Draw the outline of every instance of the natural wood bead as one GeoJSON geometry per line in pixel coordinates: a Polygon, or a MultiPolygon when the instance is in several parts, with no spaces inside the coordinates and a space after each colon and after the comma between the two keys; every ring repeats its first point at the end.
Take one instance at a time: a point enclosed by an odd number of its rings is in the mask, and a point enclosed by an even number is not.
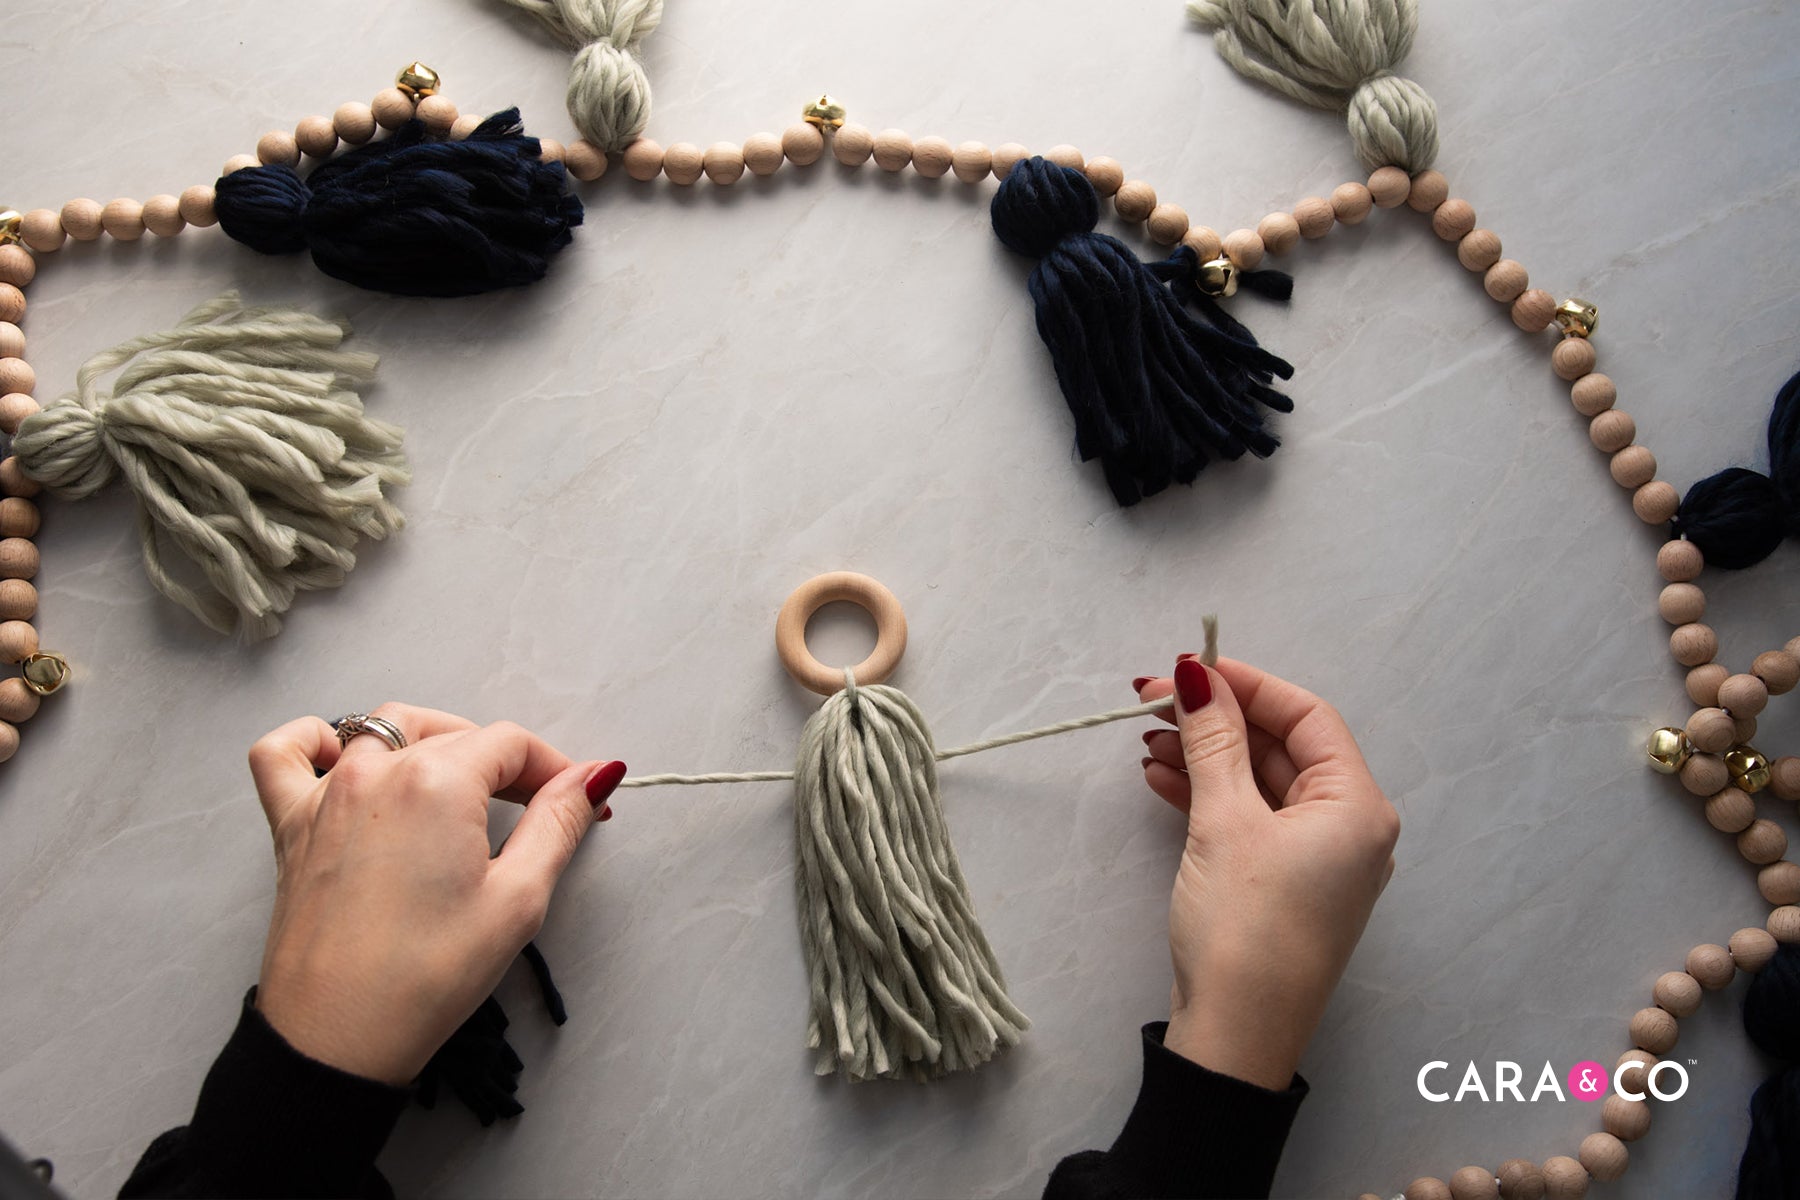
{"type": "Polygon", "coordinates": [[[29,395],[34,391],[36,383],[35,372],[25,360],[14,357],[0,358],[0,393],[29,395]]]}
{"type": "Polygon", "coordinates": [[[1735,742],[1739,744],[1754,743],[1757,730],[1757,722],[1755,718],[1745,717],[1734,717],[1735,742]]]}
{"type": "Polygon", "coordinates": [[[1691,542],[1681,539],[1670,539],[1657,552],[1657,569],[1664,579],[1671,582],[1685,582],[1698,578],[1704,567],[1704,558],[1698,547],[1691,542]]]}
{"type": "Polygon", "coordinates": [[[1670,640],[1671,652],[1676,661],[1684,666],[1693,667],[1712,661],[1717,654],[1717,638],[1710,626],[1696,622],[1679,626],[1672,632],[1670,640]]]}
{"type": "Polygon", "coordinates": [[[378,93],[371,102],[370,109],[377,124],[383,128],[393,130],[411,120],[414,114],[413,100],[397,88],[387,88],[378,93]]]}
{"type": "MultiPolygon", "coordinates": [[[[859,124],[846,124],[835,132],[832,143],[833,156],[844,166],[858,167],[867,162],[873,153],[875,141],[874,134],[867,128],[859,124]]],[[[767,135],[772,139],[779,149],[779,140],[767,135]]],[[[750,150],[750,143],[746,141],[746,155],[750,150]]]]}
{"type": "Polygon", "coordinates": [[[1679,773],[1682,784],[1693,795],[1711,797],[1725,789],[1730,780],[1729,770],[1718,755],[1697,752],[1692,754],[1679,773]]]}
{"type": "Polygon", "coordinates": [[[1571,388],[1571,403],[1578,413],[1590,418],[1613,407],[1617,397],[1616,386],[1607,374],[1591,373],[1576,379],[1571,388]]]}
{"type": "MultiPolygon", "coordinates": [[[[1021,144],[1014,142],[1007,142],[996,146],[993,151],[993,162],[992,171],[997,180],[1004,181],[1011,173],[1018,163],[1031,156],[1029,150],[1021,144]]],[[[1110,195],[1118,189],[1116,183],[1111,190],[1100,192],[1102,196],[1110,195]]]]}
{"type": "Polygon", "coordinates": [[[1157,204],[1156,192],[1150,184],[1141,180],[1127,180],[1114,195],[1113,199],[1118,216],[1129,222],[1140,222],[1146,220],[1157,204]]]}
{"type": "Polygon", "coordinates": [[[545,163],[560,163],[564,155],[564,148],[561,142],[553,138],[541,137],[537,139],[539,143],[539,161],[545,163]]]}
{"type": "Polygon", "coordinates": [[[1044,153],[1044,157],[1050,162],[1062,167],[1082,172],[1086,166],[1085,157],[1080,149],[1070,144],[1056,144],[1044,153]]]}
{"type": "Polygon", "coordinates": [[[1113,195],[1124,182],[1124,174],[1122,166],[1116,159],[1100,155],[1086,163],[1085,173],[1090,183],[1099,195],[1104,197],[1113,195]]]}
{"type": "Polygon", "coordinates": [[[0,537],[34,538],[40,528],[41,518],[39,509],[31,500],[19,497],[7,497],[0,500],[0,537]]]}
{"type": "Polygon", "coordinates": [[[1652,1054],[1663,1055],[1675,1046],[1678,1039],[1678,1023],[1674,1017],[1662,1008],[1653,1006],[1640,1009],[1629,1021],[1629,1035],[1634,1045],[1652,1054]]]}
{"type": "Polygon", "coordinates": [[[1767,929],[1748,927],[1733,933],[1728,943],[1730,955],[1737,969],[1750,973],[1757,973],[1773,958],[1778,948],[1777,940],[1767,929]]]}
{"type": "Polygon", "coordinates": [[[1167,246],[1180,242],[1189,228],[1189,217],[1184,209],[1172,203],[1160,203],[1151,211],[1146,224],[1147,231],[1154,242],[1167,246]]]}
{"type": "Polygon", "coordinates": [[[20,743],[19,733],[15,727],[8,723],[0,720],[0,762],[9,761],[16,753],[20,743]]]}
{"type": "Polygon", "coordinates": [[[1504,1161],[1496,1172],[1499,1183],[1500,1193],[1506,1200],[1542,1200],[1545,1188],[1542,1172],[1532,1160],[1515,1158],[1504,1161]]]}
{"type": "Polygon", "coordinates": [[[1629,1151],[1623,1142],[1611,1133],[1600,1131],[1588,1135],[1582,1142],[1578,1152],[1579,1162],[1593,1179],[1602,1182],[1611,1182],[1621,1177],[1627,1168],[1629,1160],[1629,1151]]]}
{"type": "MultiPolygon", "coordinates": [[[[745,167],[755,176],[766,177],[773,175],[785,161],[780,139],[773,133],[759,132],[746,139],[741,150],[745,167]]],[[[833,152],[839,161],[854,166],[867,159],[873,139],[862,126],[846,127],[838,131],[833,140],[833,152]],[[866,140],[861,157],[853,162],[846,162],[844,148],[844,132],[852,128],[859,130],[866,140]]]]}
{"type": "Polygon", "coordinates": [[[1800,864],[1785,859],[1764,865],[1759,872],[1757,880],[1759,893],[1767,903],[1776,906],[1800,904],[1800,864]]]}
{"type": "Polygon", "coordinates": [[[1728,675],[1728,669],[1717,663],[1707,663],[1693,668],[1686,675],[1685,687],[1690,700],[1700,707],[1716,707],[1718,703],[1718,687],[1728,675]]]}
{"type": "Polygon", "coordinates": [[[449,140],[464,141],[471,137],[483,122],[483,118],[477,113],[467,113],[460,115],[452,124],[448,134],[449,140]]]}
{"type": "Polygon", "coordinates": [[[1710,825],[1722,833],[1738,835],[1748,828],[1755,820],[1755,803],[1751,796],[1735,786],[1726,785],[1708,798],[1703,805],[1703,814],[1710,825]]]}
{"type": "Polygon", "coordinates": [[[158,194],[145,200],[143,214],[146,230],[160,238],[167,238],[179,234],[186,226],[186,220],[181,216],[179,197],[168,194],[158,194]]]}
{"type": "Polygon", "coordinates": [[[1222,254],[1222,240],[1216,230],[1206,226],[1191,226],[1181,240],[1182,244],[1192,249],[1200,262],[1204,263],[1217,258],[1222,254]]]}
{"type": "Polygon", "coordinates": [[[1462,238],[1458,245],[1458,261],[1468,270],[1478,273],[1485,273],[1501,259],[1502,249],[1501,238],[1490,229],[1473,229],[1462,238]]]}
{"type": "Polygon", "coordinates": [[[145,232],[143,206],[140,202],[129,198],[119,198],[107,203],[102,212],[102,227],[108,235],[121,242],[133,242],[140,239],[145,232]]]}
{"type": "Polygon", "coordinates": [[[1308,197],[1297,203],[1291,212],[1303,239],[1314,240],[1323,237],[1330,232],[1335,222],[1334,210],[1330,202],[1320,197],[1308,197]]]}
{"type": "Polygon", "coordinates": [[[0,460],[0,488],[6,495],[26,497],[35,497],[41,490],[41,485],[24,474],[16,455],[10,455],[0,460]]]}
{"type": "Polygon", "coordinates": [[[1618,1094],[1606,1096],[1602,1104],[1601,1118],[1604,1131],[1623,1142],[1637,1141],[1648,1132],[1651,1122],[1651,1116],[1647,1102],[1643,1100],[1630,1100],[1618,1094]]]}
{"type": "Polygon", "coordinates": [[[295,135],[283,130],[266,132],[256,143],[256,155],[261,164],[294,167],[299,163],[300,152],[295,135]]]}
{"type": "Polygon", "coordinates": [[[1700,620],[1705,610],[1705,594],[1697,585],[1690,583],[1670,583],[1664,587],[1659,595],[1658,603],[1659,613],[1665,621],[1672,625],[1681,625],[1700,620]]]}
{"type": "Polygon", "coordinates": [[[1334,219],[1341,224],[1352,226],[1359,224],[1366,219],[1373,207],[1373,198],[1367,186],[1357,182],[1346,182],[1333,190],[1330,201],[1334,219]]]}
{"type": "Polygon", "coordinates": [[[1800,944],[1800,906],[1784,905],[1772,910],[1766,922],[1767,932],[1775,942],[1785,945],[1800,944]]]}
{"type": "Polygon", "coordinates": [[[1564,337],[1553,349],[1551,358],[1553,370],[1559,378],[1572,382],[1591,372],[1595,366],[1597,354],[1591,339],[1579,337],[1564,337]]]}
{"type": "Polygon", "coordinates": [[[414,116],[433,132],[440,135],[447,134],[460,116],[458,106],[445,95],[436,94],[420,99],[414,109],[414,116]]]}
{"type": "Polygon", "coordinates": [[[1680,506],[1680,495],[1673,486],[1665,481],[1656,480],[1644,485],[1634,491],[1632,502],[1634,512],[1642,522],[1653,525],[1666,524],[1674,517],[1680,506]]]}
{"type": "Polygon", "coordinates": [[[1757,819],[1737,836],[1738,850],[1745,860],[1756,866],[1765,866],[1778,862],[1786,853],[1788,846],[1786,834],[1776,822],[1766,819],[1757,819]]]}
{"type": "Polygon", "coordinates": [[[805,167],[817,162],[824,152],[824,139],[820,129],[810,124],[802,122],[788,126],[782,133],[783,153],[787,160],[798,166],[805,167]]]}
{"type": "Polygon", "coordinates": [[[217,223],[215,190],[210,186],[196,185],[183,190],[178,201],[180,214],[187,225],[198,228],[211,227],[217,223]]]}
{"type": "Polygon", "coordinates": [[[1421,1177],[1408,1184],[1403,1193],[1404,1200],[1452,1200],[1452,1194],[1447,1183],[1435,1177],[1421,1177]]]}
{"type": "Polygon", "coordinates": [[[323,159],[330,156],[337,148],[339,138],[331,118],[318,115],[304,117],[297,124],[293,133],[294,140],[300,152],[314,159],[323,159]]]}
{"type": "Polygon", "coordinates": [[[1484,289],[1491,298],[1502,303],[1510,303],[1527,290],[1529,279],[1526,269],[1514,259],[1500,259],[1486,270],[1483,281],[1484,289]]]}
{"type": "Polygon", "coordinates": [[[27,304],[23,292],[13,285],[0,283],[0,321],[15,324],[23,318],[27,308],[27,304]]]}
{"type": "Polygon", "coordinates": [[[39,650],[38,632],[29,622],[18,620],[0,622],[0,661],[12,664],[20,663],[39,650]]]}
{"type": "Polygon", "coordinates": [[[0,720],[16,725],[30,720],[36,713],[41,703],[41,698],[29,688],[21,677],[13,676],[0,681],[0,720]]]}
{"type": "Polygon", "coordinates": [[[1582,1200],[1588,1190],[1590,1175],[1582,1163],[1566,1156],[1553,1156],[1544,1162],[1542,1171],[1546,1187],[1544,1200],[1582,1200]]]}
{"type": "Polygon", "coordinates": [[[1431,223],[1433,231],[1441,240],[1458,243],[1475,228],[1476,216],[1474,209],[1468,202],[1459,198],[1451,198],[1441,203],[1432,214],[1431,223]]]}
{"type": "Polygon", "coordinates": [[[1614,453],[1609,464],[1609,471],[1615,483],[1629,490],[1633,490],[1655,479],[1657,463],[1652,452],[1640,445],[1630,445],[1614,453]]]}
{"type": "Polygon", "coordinates": [[[1719,691],[1719,706],[1729,712],[1734,718],[1757,717],[1767,706],[1769,692],[1762,680],[1753,674],[1736,674],[1729,677],[1721,683],[1719,691]]]}
{"type": "MultiPolygon", "coordinates": [[[[1627,1088],[1635,1092],[1642,1093],[1647,1091],[1648,1071],[1656,1066],[1659,1061],[1657,1057],[1640,1049],[1634,1048],[1621,1053],[1615,1064],[1615,1071],[1623,1088],[1627,1088]],[[1627,1064],[1636,1064],[1639,1069],[1628,1069],[1618,1073],[1618,1068],[1625,1068],[1627,1064]]],[[[1727,955],[1726,967],[1734,972],[1729,963],[1727,955]]]]}
{"type": "Polygon", "coordinates": [[[1787,755],[1776,758],[1771,765],[1771,780],[1768,788],[1777,798],[1788,801],[1800,801],[1800,756],[1787,755]]]}
{"type": "Polygon", "coordinates": [[[690,186],[699,180],[704,170],[704,153],[697,145],[685,142],[677,142],[666,148],[662,160],[662,172],[673,185],[690,186]]]}
{"type": "Polygon", "coordinates": [[[77,198],[65,203],[60,212],[60,221],[68,236],[77,242],[89,242],[97,240],[103,231],[101,220],[103,210],[100,204],[88,198],[77,198]]]}
{"type": "Polygon", "coordinates": [[[622,161],[628,175],[636,181],[647,182],[655,179],[662,171],[664,152],[660,144],[648,138],[637,138],[622,151],[622,161]]]}
{"type": "Polygon", "coordinates": [[[23,357],[26,342],[23,332],[18,326],[8,322],[0,322],[0,356],[11,357],[23,357]]]}
{"type": "Polygon", "coordinates": [[[1265,249],[1261,237],[1252,229],[1238,229],[1227,235],[1222,242],[1222,251],[1239,269],[1254,270],[1263,260],[1265,249]]]}
{"type": "Polygon", "coordinates": [[[23,579],[0,579],[0,620],[28,620],[37,613],[38,600],[36,589],[31,583],[23,579]]]}
{"type": "Polygon", "coordinates": [[[255,154],[239,154],[227,159],[220,169],[220,175],[230,175],[243,170],[255,168],[261,164],[255,154]]]}
{"type": "Polygon", "coordinates": [[[336,109],[332,118],[333,129],[337,137],[347,144],[354,146],[364,144],[373,138],[378,125],[370,105],[354,101],[345,103],[336,109]]]}
{"type": "Polygon", "coordinates": [[[965,141],[957,146],[952,157],[951,170],[961,182],[972,184],[985,180],[992,172],[992,152],[986,144],[978,141],[965,141]]]}
{"type": "Polygon", "coordinates": [[[1800,660],[1800,637],[1795,637],[1786,643],[1783,648],[1785,652],[1800,660]]]}
{"type": "MultiPolygon", "coordinates": [[[[607,156],[598,147],[585,139],[578,139],[568,145],[564,157],[564,165],[569,175],[581,182],[591,182],[603,176],[608,166],[607,156]]],[[[777,145],[777,162],[780,157],[777,145]]]]}
{"type": "Polygon", "coordinates": [[[25,244],[37,253],[50,253],[61,249],[67,237],[58,212],[47,209],[33,209],[22,215],[21,236],[25,244]]]}
{"type": "Polygon", "coordinates": [[[1556,299],[1548,292],[1538,289],[1528,289],[1513,301],[1511,311],[1512,318],[1516,326],[1527,333],[1537,333],[1547,329],[1552,322],[1557,305],[1556,299]]]}
{"type": "Polygon", "coordinates": [[[1601,412],[1591,419],[1589,430],[1590,439],[1595,448],[1605,453],[1611,454],[1632,444],[1636,433],[1635,420],[1627,413],[1615,408],[1601,412]]]}
{"type": "Polygon", "coordinates": [[[1707,943],[1698,945],[1691,949],[1685,959],[1685,969],[1706,990],[1718,992],[1730,983],[1737,967],[1727,948],[1716,944],[1707,943]]]}
{"type": "Polygon", "coordinates": [[[1269,253],[1284,254],[1294,248],[1300,241],[1299,225],[1293,216],[1285,212],[1274,212],[1265,216],[1255,229],[1269,253]]]}
{"type": "Polygon", "coordinates": [[[1793,689],[1800,681],[1800,661],[1783,649],[1759,654],[1753,662],[1752,673],[1761,680],[1768,695],[1782,695],[1793,689]]]}
{"type": "Polygon", "coordinates": [[[1426,170],[1411,178],[1407,202],[1408,206],[1418,213],[1431,213],[1445,203],[1448,197],[1448,182],[1441,173],[1434,170],[1426,170]]]}
{"type": "Polygon", "coordinates": [[[909,134],[897,129],[887,129],[876,135],[872,152],[875,162],[883,171],[896,172],[905,168],[911,161],[913,142],[909,134]]]}
{"type": "Polygon", "coordinates": [[[1410,191],[1411,181],[1402,168],[1385,166],[1375,170],[1368,178],[1367,185],[1375,205],[1385,209],[1394,208],[1405,202],[1410,191]]]}
{"type": "Polygon", "coordinates": [[[954,160],[954,149],[948,141],[941,137],[928,135],[914,141],[912,156],[912,166],[920,176],[931,179],[940,178],[950,170],[954,160]]]}
{"type": "Polygon", "coordinates": [[[1451,1200],[1499,1200],[1499,1191],[1494,1173],[1487,1168],[1472,1165],[1461,1168],[1454,1173],[1449,1181],[1451,1200]]]}
{"type": "Polygon", "coordinates": [[[35,577],[40,567],[39,551],[32,541],[20,538],[0,539],[0,578],[11,579],[31,579],[35,577]]]}
{"type": "Polygon", "coordinates": [[[23,288],[29,285],[36,276],[36,262],[34,256],[21,246],[13,244],[0,245],[0,282],[23,288]]]}
{"type": "Polygon", "coordinates": [[[746,164],[742,150],[737,144],[726,142],[717,142],[708,147],[703,156],[703,169],[708,179],[716,185],[728,185],[736,182],[744,173],[746,164]]]}
{"type": "Polygon", "coordinates": [[[1693,1015],[1699,1008],[1704,994],[1698,981],[1685,971],[1671,971],[1660,976],[1653,986],[1653,998],[1656,1004],[1676,1018],[1683,1018],[1693,1015]]]}

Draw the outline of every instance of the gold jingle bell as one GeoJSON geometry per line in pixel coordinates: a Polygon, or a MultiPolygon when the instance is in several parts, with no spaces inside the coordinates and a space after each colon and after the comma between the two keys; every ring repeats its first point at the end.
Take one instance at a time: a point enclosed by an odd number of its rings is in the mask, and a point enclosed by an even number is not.
{"type": "Polygon", "coordinates": [[[1658,773],[1673,775],[1680,771],[1692,754],[1692,748],[1683,729],[1672,727],[1664,727],[1655,731],[1650,737],[1646,748],[1651,768],[1658,773]]]}
{"type": "Polygon", "coordinates": [[[40,696],[46,696],[57,691],[67,683],[72,673],[67,660],[58,654],[40,651],[29,656],[22,665],[24,682],[29,689],[40,696]]]}
{"type": "Polygon", "coordinates": [[[438,94],[441,87],[441,78],[434,69],[417,60],[400,69],[395,78],[395,87],[415,100],[438,94]]]}
{"type": "Polygon", "coordinates": [[[1238,289],[1238,267],[1227,257],[1221,256],[1200,264],[1196,272],[1196,284],[1205,295],[1218,297],[1232,297],[1238,289]]]}
{"type": "Polygon", "coordinates": [[[1562,302],[1554,312],[1554,319],[1564,337],[1589,338],[1595,333],[1598,319],[1597,307],[1590,302],[1575,297],[1562,302]]]}
{"type": "Polygon", "coordinates": [[[22,231],[23,215],[16,210],[7,209],[0,212],[0,245],[16,244],[22,240],[22,231]]]}
{"type": "Polygon", "coordinates": [[[823,129],[838,129],[844,125],[847,113],[844,107],[828,94],[821,94],[818,98],[807,104],[802,111],[802,119],[807,123],[823,129]]]}
{"type": "Polygon", "coordinates": [[[1746,793],[1754,794],[1768,786],[1772,775],[1770,762],[1766,756],[1747,743],[1732,748],[1723,756],[1733,784],[1746,793]]]}

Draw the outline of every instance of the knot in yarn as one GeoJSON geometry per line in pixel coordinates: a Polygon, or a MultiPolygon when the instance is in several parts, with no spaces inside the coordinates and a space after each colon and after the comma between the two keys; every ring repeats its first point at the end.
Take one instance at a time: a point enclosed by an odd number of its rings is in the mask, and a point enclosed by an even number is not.
{"type": "Polygon", "coordinates": [[[1774,552],[1786,537],[1800,536],[1800,374],[1796,374],[1780,389],[1770,416],[1766,434],[1770,465],[1768,475],[1744,467],[1729,467],[1695,483],[1687,492],[1672,523],[1673,531],[1698,545],[1708,565],[1740,570],[1757,564],[1774,552]]]}
{"type": "Polygon", "coordinates": [[[1392,164],[1414,174],[1430,166],[1438,153],[1437,109],[1428,94],[1416,83],[1393,72],[1412,47],[1417,27],[1417,0],[1188,0],[1186,11],[1195,24],[1215,30],[1215,49],[1236,71],[1299,101],[1318,108],[1346,112],[1349,131],[1360,161],[1369,169],[1392,164]]]}
{"type": "Polygon", "coordinates": [[[1795,1200],[1800,1197],[1800,945],[1783,944],[1752,980],[1743,1002],[1744,1030],[1759,1049],[1778,1061],[1780,1069],[1756,1089],[1750,1104],[1751,1126],[1740,1165],[1736,1195],[1739,1200],[1795,1200]]]}
{"type": "Polygon", "coordinates": [[[651,88],[636,54],[644,39],[654,32],[662,17],[663,0],[505,0],[537,18],[559,40],[577,51],[570,70],[567,97],[568,112],[582,136],[606,153],[621,151],[643,131],[651,111],[651,88]]]}
{"type": "Polygon", "coordinates": [[[1041,157],[1030,157],[1017,163],[992,201],[991,218],[996,235],[1009,249],[1033,258],[1044,258],[1068,236],[1094,232],[1099,218],[1099,202],[1094,188],[1081,172],[1052,163],[1041,157]]]}
{"type": "Polygon", "coordinates": [[[111,482],[118,473],[108,438],[103,410],[88,406],[79,395],[55,401],[23,421],[15,448],[28,475],[53,493],[67,499],[85,499],[111,482]],[[22,438],[24,449],[18,447],[22,438]]]}

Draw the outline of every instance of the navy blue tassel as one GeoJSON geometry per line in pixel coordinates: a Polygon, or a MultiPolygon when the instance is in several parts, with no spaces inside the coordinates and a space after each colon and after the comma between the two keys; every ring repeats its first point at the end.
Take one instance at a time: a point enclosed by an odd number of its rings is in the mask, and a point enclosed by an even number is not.
{"type": "Polygon", "coordinates": [[[541,162],[539,140],[523,136],[517,109],[490,116],[464,141],[433,139],[420,121],[410,121],[391,135],[319,164],[305,179],[287,166],[260,166],[224,175],[215,185],[218,220],[226,234],[267,255],[309,250],[321,271],[362,288],[404,295],[462,296],[533,283],[545,276],[551,256],[568,244],[583,215],[581,201],[567,190],[563,165],[541,162]]]}
{"type": "MultiPolygon", "coordinates": [[[[1270,455],[1280,443],[1264,426],[1262,408],[1291,412],[1292,402],[1272,387],[1274,377],[1291,378],[1291,365],[1262,349],[1244,326],[1229,316],[1194,284],[1197,256],[1185,246],[1160,263],[1146,264],[1115,238],[1094,232],[1099,213],[1099,199],[1083,173],[1031,157],[1016,165],[996,193],[990,210],[995,233],[1008,248],[1039,260],[1028,279],[1040,335],[1051,352],[1058,380],[1075,420],[1078,452],[1084,461],[1099,459],[1115,499],[1127,507],[1175,482],[1189,484],[1211,459],[1270,455]]],[[[1239,285],[1280,300],[1291,294],[1292,279],[1276,271],[1240,274],[1239,285]]]]}
{"type": "MultiPolygon", "coordinates": [[[[524,1110],[515,1095],[523,1063],[504,1036],[510,1022],[496,997],[490,996],[455,1032],[433,1056],[417,1081],[415,1098],[422,1107],[434,1109],[441,1089],[447,1089],[487,1127],[497,1119],[517,1117],[524,1110]]],[[[542,953],[532,941],[521,951],[539,986],[547,1012],[558,1027],[567,1022],[567,1011],[542,953]]]]}
{"type": "Polygon", "coordinates": [[[1752,980],[1744,1002],[1744,1026],[1752,1041],[1782,1067],[1759,1087],[1751,1099],[1751,1129],[1739,1169],[1737,1200],[1800,1200],[1800,945],[1785,944],[1752,980]]]}
{"type": "Polygon", "coordinates": [[[1768,424],[1769,475],[1732,466],[1691,486],[1673,522],[1674,532],[1698,545],[1708,565],[1736,569],[1751,567],[1771,555],[1786,537],[1800,536],[1800,374],[1793,376],[1779,392],[1768,424]]]}

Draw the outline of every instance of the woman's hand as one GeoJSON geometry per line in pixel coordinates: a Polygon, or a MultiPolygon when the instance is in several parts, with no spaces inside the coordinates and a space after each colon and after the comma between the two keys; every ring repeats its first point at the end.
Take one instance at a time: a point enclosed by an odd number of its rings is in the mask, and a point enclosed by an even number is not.
{"type": "Polygon", "coordinates": [[[1188,814],[1188,836],[1173,891],[1170,924],[1175,983],[1165,1046],[1211,1069],[1275,1090],[1286,1089],[1392,869],[1399,817],[1374,781],[1342,717],[1316,696],[1244,663],[1221,659],[1215,671],[1184,655],[1171,678],[1136,680],[1142,700],[1176,694],[1175,729],[1146,733],[1145,781],[1159,796],[1188,814]]]}
{"type": "Polygon", "coordinates": [[[626,771],[622,763],[574,762],[530,732],[508,722],[481,727],[452,714],[388,703],[374,712],[399,726],[410,744],[396,752],[375,735],[358,735],[340,750],[333,727],[318,718],[298,719],[264,736],[250,749],[249,762],[272,832],[278,873],[276,899],[257,992],[257,1008],[296,1050],[347,1072],[400,1086],[412,1080],[436,1050],[494,988],[509,964],[541,927],[554,886],[591,825],[610,814],[604,803],[626,771]],[[502,852],[490,860],[487,812],[491,796],[528,805],[502,852]]]}

